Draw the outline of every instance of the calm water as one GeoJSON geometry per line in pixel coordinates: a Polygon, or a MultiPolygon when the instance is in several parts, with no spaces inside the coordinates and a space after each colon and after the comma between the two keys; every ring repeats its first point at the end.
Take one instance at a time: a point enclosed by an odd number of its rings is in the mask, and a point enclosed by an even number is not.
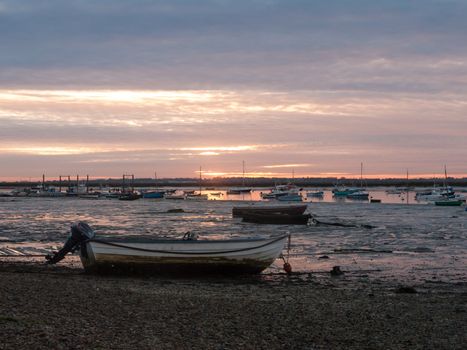
{"type": "MultiPolygon", "coordinates": [[[[231,213],[233,206],[240,202],[223,200],[197,201],[143,200],[133,201],[73,199],[69,198],[0,198],[0,254],[35,254],[58,246],[67,238],[70,224],[77,220],[87,221],[99,235],[145,235],[180,238],[189,231],[198,233],[201,238],[213,239],[239,237],[266,236],[287,232],[292,233],[291,262],[295,271],[328,271],[335,265],[340,265],[343,270],[364,273],[370,272],[382,278],[444,282],[467,282],[467,212],[464,207],[437,207],[432,205],[402,204],[400,198],[392,204],[386,199],[390,197],[381,191],[370,194],[376,198],[384,199],[382,204],[372,204],[365,202],[338,202],[314,201],[308,204],[308,210],[321,222],[345,224],[349,227],[327,225],[291,226],[263,225],[244,223],[239,219],[233,219],[231,213]],[[182,208],[185,213],[167,213],[167,209],[182,208]]],[[[278,261],[270,271],[278,270],[282,263],[278,261]]]]}

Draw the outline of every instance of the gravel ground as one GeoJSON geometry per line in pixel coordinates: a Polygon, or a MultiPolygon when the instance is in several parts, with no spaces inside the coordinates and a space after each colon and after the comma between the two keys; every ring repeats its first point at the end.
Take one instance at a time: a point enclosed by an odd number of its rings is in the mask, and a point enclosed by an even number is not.
{"type": "Polygon", "coordinates": [[[363,282],[346,276],[336,277],[307,274],[289,277],[281,274],[231,278],[190,278],[93,276],[84,274],[77,261],[72,261],[64,266],[46,266],[33,261],[12,262],[0,261],[0,349],[296,349],[464,349],[467,342],[467,286],[463,284],[435,284],[403,289],[386,283],[378,283],[367,278],[363,282]]]}

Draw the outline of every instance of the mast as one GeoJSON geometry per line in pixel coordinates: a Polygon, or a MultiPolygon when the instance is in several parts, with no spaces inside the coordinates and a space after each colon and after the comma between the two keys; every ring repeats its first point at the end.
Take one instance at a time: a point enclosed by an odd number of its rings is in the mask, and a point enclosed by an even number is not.
{"type": "Polygon", "coordinates": [[[200,165],[199,176],[199,193],[201,196],[201,192],[202,186],[201,188],[202,176],[202,169],[200,165]]]}
{"type": "Polygon", "coordinates": [[[406,203],[409,204],[409,172],[407,168],[407,177],[406,192],[406,203]]]}
{"type": "Polygon", "coordinates": [[[444,186],[445,190],[447,187],[447,174],[446,165],[444,165],[444,174],[445,172],[444,186]]]}
{"type": "Polygon", "coordinates": [[[361,176],[360,181],[361,179],[360,184],[360,188],[363,188],[363,162],[361,162],[361,176]]]}
{"type": "Polygon", "coordinates": [[[242,183],[242,187],[245,187],[245,162],[243,159],[242,163],[243,167],[243,174],[242,183]]]}

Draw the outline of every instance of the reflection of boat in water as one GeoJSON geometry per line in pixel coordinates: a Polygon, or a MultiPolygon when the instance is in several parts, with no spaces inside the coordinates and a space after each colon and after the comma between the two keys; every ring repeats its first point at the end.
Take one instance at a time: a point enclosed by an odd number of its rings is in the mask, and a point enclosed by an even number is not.
{"type": "Polygon", "coordinates": [[[261,213],[245,213],[241,216],[244,222],[264,224],[273,224],[296,225],[306,225],[311,217],[311,214],[293,214],[271,213],[267,214],[261,213]]]}
{"type": "Polygon", "coordinates": [[[266,204],[258,203],[260,204],[255,204],[239,206],[233,207],[232,211],[233,217],[241,217],[245,214],[253,213],[266,214],[278,214],[299,215],[303,214],[307,208],[307,204],[289,204],[291,205],[283,204],[266,204]]]}

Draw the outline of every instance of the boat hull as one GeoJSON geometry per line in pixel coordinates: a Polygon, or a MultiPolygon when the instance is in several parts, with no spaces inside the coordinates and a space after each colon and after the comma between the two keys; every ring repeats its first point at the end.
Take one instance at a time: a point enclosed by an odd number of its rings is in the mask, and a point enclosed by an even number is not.
{"type": "Polygon", "coordinates": [[[161,274],[169,273],[174,274],[199,274],[209,273],[234,274],[259,273],[271,265],[281,253],[288,236],[284,235],[277,237],[262,239],[218,241],[182,241],[159,240],[143,241],[91,240],[82,245],[80,257],[86,272],[93,273],[128,273],[161,274]]]}
{"type": "Polygon", "coordinates": [[[243,221],[245,222],[263,224],[288,225],[307,225],[311,215],[307,214],[307,215],[302,214],[298,215],[278,214],[277,213],[271,214],[267,214],[249,213],[243,215],[243,221]]]}
{"type": "Polygon", "coordinates": [[[302,196],[300,195],[284,195],[286,196],[281,196],[277,197],[277,200],[280,201],[299,202],[302,202],[303,200],[302,196]]]}
{"type": "Polygon", "coordinates": [[[142,198],[149,199],[155,199],[164,198],[164,196],[165,192],[163,191],[149,191],[151,192],[147,192],[143,193],[142,198]]]}
{"type": "Polygon", "coordinates": [[[465,201],[459,200],[450,200],[452,201],[447,200],[445,201],[435,201],[435,205],[438,206],[461,206],[464,202],[465,201]]]}
{"type": "Polygon", "coordinates": [[[256,206],[254,205],[233,207],[232,211],[233,217],[241,217],[245,214],[253,213],[264,214],[269,214],[274,213],[294,215],[300,215],[304,213],[307,208],[306,204],[302,205],[298,204],[296,205],[260,205],[256,206]]]}

